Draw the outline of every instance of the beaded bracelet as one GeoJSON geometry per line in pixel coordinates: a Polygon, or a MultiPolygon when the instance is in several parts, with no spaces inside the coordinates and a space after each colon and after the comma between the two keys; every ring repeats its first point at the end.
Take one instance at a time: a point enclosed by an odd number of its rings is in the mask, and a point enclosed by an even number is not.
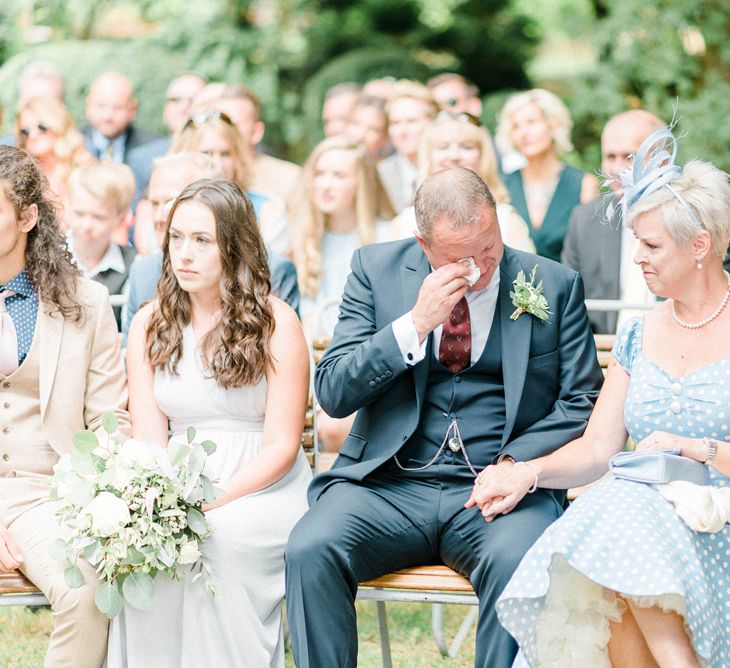
{"type": "Polygon", "coordinates": [[[539,481],[539,477],[537,472],[532,465],[525,461],[520,462],[521,463],[528,467],[528,468],[534,477],[534,481],[531,487],[527,491],[527,493],[534,493],[538,488],[539,481]]]}

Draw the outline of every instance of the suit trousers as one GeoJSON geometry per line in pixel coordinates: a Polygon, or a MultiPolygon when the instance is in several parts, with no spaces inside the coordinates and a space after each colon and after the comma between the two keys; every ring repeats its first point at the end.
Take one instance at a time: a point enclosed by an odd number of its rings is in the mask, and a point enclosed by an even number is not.
{"type": "Polygon", "coordinates": [[[77,564],[85,576],[85,584],[73,590],[67,586],[64,578],[65,562],[52,559],[48,552],[49,545],[63,534],[55,514],[58,504],[49,502],[40,502],[19,515],[8,527],[19,547],[24,558],[21,570],[47,597],[51,605],[54,624],[45,661],[46,668],[99,668],[102,664],[106,654],[109,619],[96,608],[94,596],[99,583],[98,577],[91,565],[80,557],[77,564]]]}
{"type": "Polygon", "coordinates": [[[328,487],[291,533],[286,554],[287,616],[297,668],[355,667],[357,663],[357,632],[354,606],[358,583],[404,567],[442,562],[469,578],[480,600],[475,665],[481,668],[506,668],[512,665],[518,646],[498,622],[494,604],[525,553],[549,524],[563,512],[552,495],[541,490],[527,496],[511,513],[486,524],[477,508],[465,509],[474,480],[467,467],[459,464],[435,464],[421,472],[404,472],[389,463],[361,482],[339,481],[328,487]]]}

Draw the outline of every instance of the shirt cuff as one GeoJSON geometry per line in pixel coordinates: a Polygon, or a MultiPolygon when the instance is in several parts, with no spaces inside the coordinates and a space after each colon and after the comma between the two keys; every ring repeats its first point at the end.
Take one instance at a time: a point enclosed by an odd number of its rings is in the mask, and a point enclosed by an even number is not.
{"type": "Polygon", "coordinates": [[[423,360],[426,354],[427,338],[421,343],[419,343],[418,335],[412,319],[412,312],[409,311],[392,323],[392,327],[393,333],[405,363],[409,366],[413,366],[423,360]]]}

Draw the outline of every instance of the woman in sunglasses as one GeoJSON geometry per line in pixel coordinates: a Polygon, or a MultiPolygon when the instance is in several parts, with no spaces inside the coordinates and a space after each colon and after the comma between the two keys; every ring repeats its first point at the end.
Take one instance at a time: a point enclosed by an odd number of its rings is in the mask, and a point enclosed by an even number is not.
{"type": "Polygon", "coordinates": [[[74,167],[90,161],[91,157],[85,150],[82,136],[78,131],[66,107],[57,99],[49,97],[33,97],[19,109],[16,119],[16,144],[36,159],[40,170],[48,180],[53,194],[61,205],[66,201],[68,179],[74,167]]]}
{"type": "Polygon", "coordinates": [[[598,195],[598,182],[595,177],[561,161],[561,156],[573,149],[570,137],[572,122],[568,109],[558,97],[546,90],[536,89],[510,96],[500,112],[496,143],[503,152],[518,151],[527,161],[522,169],[505,175],[504,179],[511,196],[511,201],[528,226],[538,254],[559,261],[570,214],[577,204],[587,202],[598,195]]]}
{"type": "MultiPolygon", "coordinates": [[[[510,204],[509,194],[499,176],[497,161],[491,136],[476,117],[463,112],[457,113],[442,111],[425,133],[419,149],[419,174],[421,182],[437,172],[454,167],[463,167],[476,172],[486,183],[493,195],[497,204],[497,214],[504,243],[519,250],[534,252],[535,248],[530,238],[528,229],[524,221],[510,204]]],[[[405,209],[391,222],[391,238],[396,239],[411,237],[416,227],[414,206],[405,209]]]]}
{"type": "Polygon", "coordinates": [[[237,128],[228,115],[219,111],[207,110],[194,113],[173,139],[170,154],[186,151],[203,153],[212,157],[218,164],[224,176],[238,185],[249,197],[253,203],[259,225],[264,241],[271,250],[287,255],[291,249],[285,206],[275,195],[249,188],[252,166],[248,161],[243,140],[237,128]]]}

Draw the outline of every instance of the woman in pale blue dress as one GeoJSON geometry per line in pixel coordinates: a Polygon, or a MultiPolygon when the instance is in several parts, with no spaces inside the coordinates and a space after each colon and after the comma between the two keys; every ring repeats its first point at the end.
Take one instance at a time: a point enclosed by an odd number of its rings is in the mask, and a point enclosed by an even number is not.
{"type": "MultiPolygon", "coordinates": [[[[712,488],[730,488],[730,307],[730,277],[722,271],[722,259],[730,238],[730,188],[727,175],[706,162],[689,162],[682,172],[667,153],[656,163],[664,166],[633,174],[646,191],[625,190],[629,219],[639,243],[634,260],[642,268],[649,289],[666,300],[648,315],[628,321],[618,335],[602,392],[584,436],[544,458],[509,465],[503,476],[493,466],[483,472],[473,494],[487,521],[496,520],[536,487],[567,488],[585,484],[605,474],[609,457],[622,449],[629,434],[640,451],[677,449],[683,456],[707,464],[712,488]]],[[[582,494],[526,555],[496,605],[501,622],[517,640],[521,650],[515,665],[568,667],[637,666],[730,666],[730,529],[730,499],[724,495],[726,520],[710,517],[716,526],[689,528],[674,506],[656,487],[609,476],[582,494]]],[[[710,494],[710,488],[691,486],[690,498],[710,494]]]]}
{"type": "Polygon", "coordinates": [[[170,668],[212,666],[251,668],[284,667],[284,649],[281,612],[284,593],[284,550],[290,530],[307,509],[306,490],[312,475],[300,446],[308,392],[309,357],[301,327],[292,309],[271,294],[267,258],[251,202],[234,183],[222,179],[196,181],[181,193],[169,214],[158,300],[140,310],[131,324],[127,354],[133,437],[166,445],[170,429],[172,440],[184,440],[188,426],[196,427],[198,440],[210,439],[218,446],[205,465],[223,492],[205,511],[214,532],[200,548],[209,561],[217,593],[214,597],[188,575],[181,583],[161,577],[155,579],[156,597],[152,610],[140,611],[127,606],[111,624],[107,668],[138,667],[170,668]]]}

